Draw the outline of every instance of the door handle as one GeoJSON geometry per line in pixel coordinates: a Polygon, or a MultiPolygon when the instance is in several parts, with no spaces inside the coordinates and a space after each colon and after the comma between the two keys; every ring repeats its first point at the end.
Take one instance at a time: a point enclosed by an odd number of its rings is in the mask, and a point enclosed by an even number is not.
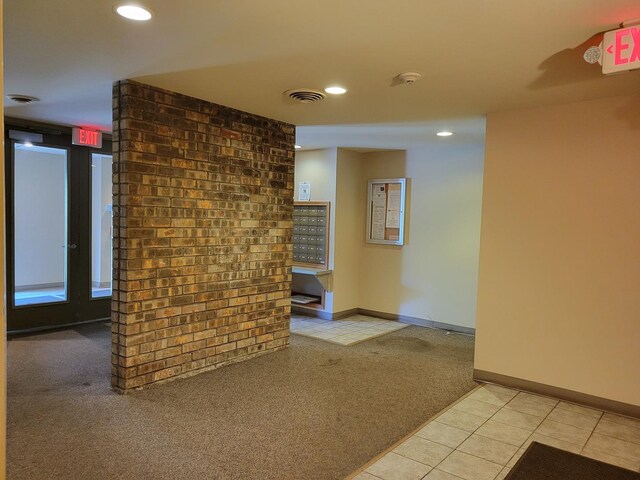
{"type": "Polygon", "coordinates": [[[71,244],[67,246],[70,249],[76,249],[77,247],[77,245],[75,244],[71,244]]]}

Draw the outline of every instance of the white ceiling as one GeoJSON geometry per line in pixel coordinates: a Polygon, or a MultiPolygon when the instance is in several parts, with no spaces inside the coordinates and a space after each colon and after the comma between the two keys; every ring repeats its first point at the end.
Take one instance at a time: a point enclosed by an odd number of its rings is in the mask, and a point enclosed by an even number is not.
{"type": "Polygon", "coordinates": [[[111,82],[129,78],[301,126],[298,141],[321,147],[333,136],[331,145],[370,148],[392,148],[433,142],[432,130],[449,125],[460,132],[448,141],[466,143],[482,137],[486,112],[640,92],[640,71],[604,78],[597,67],[581,61],[585,47],[599,42],[591,38],[595,33],[614,28],[624,19],[640,17],[639,0],[542,0],[532,1],[414,0],[319,0],[142,0],[156,15],[149,23],[127,21],[113,14],[114,0],[4,0],[5,92],[37,96],[43,101],[28,107],[5,102],[5,115],[63,124],[91,126],[107,131],[111,128],[111,82]],[[291,104],[281,93],[296,87],[322,88],[337,83],[350,89],[346,95],[328,98],[317,104],[291,104]],[[420,71],[425,77],[412,86],[390,86],[395,75],[405,71],[420,71]]]}
{"type": "Polygon", "coordinates": [[[465,119],[407,123],[313,126],[297,126],[296,141],[303,149],[315,149],[336,146],[346,147],[358,151],[372,151],[388,149],[405,149],[420,148],[432,145],[475,145],[484,144],[485,118],[471,118],[465,119]],[[456,133],[450,137],[437,137],[436,133],[445,130],[456,133]]]}

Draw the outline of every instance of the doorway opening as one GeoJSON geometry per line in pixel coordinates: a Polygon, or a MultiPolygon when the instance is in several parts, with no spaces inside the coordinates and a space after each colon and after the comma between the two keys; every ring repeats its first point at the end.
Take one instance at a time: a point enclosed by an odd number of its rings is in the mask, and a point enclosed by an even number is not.
{"type": "Polygon", "coordinates": [[[112,173],[111,143],[107,141],[101,150],[72,145],[70,132],[38,133],[41,142],[11,139],[8,130],[17,128],[7,121],[5,164],[7,235],[7,323],[9,332],[35,330],[109,318],[110,312],[112,265],[112,173]]]}

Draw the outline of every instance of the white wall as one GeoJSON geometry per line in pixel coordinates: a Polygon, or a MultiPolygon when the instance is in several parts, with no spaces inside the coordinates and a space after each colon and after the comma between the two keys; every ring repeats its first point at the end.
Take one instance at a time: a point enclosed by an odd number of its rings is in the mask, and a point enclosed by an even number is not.
{"type": "Polygon", "coordinates": [[[15,204],[14,220],[15,230],[15,287],[45,284],[60,284],[64,281],[66,244],[66,157],[64,150],[60,150],[62,155],[53,153],[52,149],[44,149],[37,146],[27,149],[17,149],[15,157],[14,192],[15,204]]]}
{"type": "MultiPolygon", "coordinates": [[[[365,309],[407,316],[459,326],[474,328],[476,304],[482,192],[483,145],[462,147],[448,146],[403,151],[370,153],[364,155],[363,185],[368,179],[406,177],[409,181],[405,219],[405,246],[363,244],[360,259],[359,307],[365,309]]],[[[361,205],[365,210],[366,198],[361,205]]]]}
{"type": "Polygon", "coordinates": [[[111,230],[111,213],[106,211],[106,207],[112,203],[112,157],[108,155],[93,154],[92,159],[92,183],[92,281],[94,285],[104,285],[109,283],[111,279],[111,257],[112,253],[111,230]]]}

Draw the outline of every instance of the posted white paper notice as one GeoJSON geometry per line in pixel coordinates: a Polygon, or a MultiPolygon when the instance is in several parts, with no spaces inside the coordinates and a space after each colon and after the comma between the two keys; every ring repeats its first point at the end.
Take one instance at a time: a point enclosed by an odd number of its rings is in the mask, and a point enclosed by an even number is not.
{"type": "Polygon", "coordinates": [[[375,240],[385,240],[385,224],[387,196],[385,190],[385,184],[372,184],[372,205],[371,228],[371,238],[375,240]]]}
{"type": "Polygon", "coordinates": [[[299,191],[298,200],[301,201],[309,201],[310,199],[310,182],[300,182],[299,187],[299,191]]]}
{"type": "Polygon", "coordinates": [[[401,193],[401,184],[390,184],[389,186],[388,199],[386,213],[386,228],[400,228],[400,215],[401,193]]]}

